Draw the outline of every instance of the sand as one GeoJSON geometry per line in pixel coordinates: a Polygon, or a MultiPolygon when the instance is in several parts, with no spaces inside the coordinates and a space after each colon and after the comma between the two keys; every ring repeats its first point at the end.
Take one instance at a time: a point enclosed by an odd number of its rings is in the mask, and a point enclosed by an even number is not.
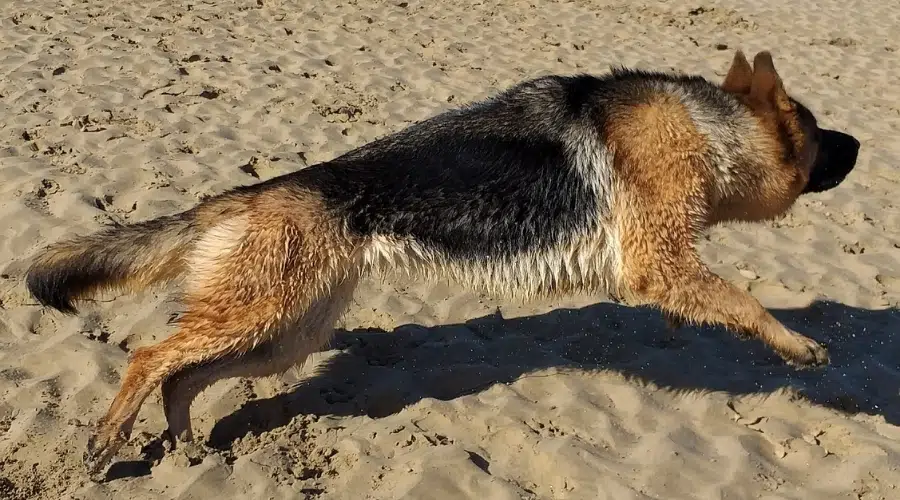
{"type": "Polygon", "coordinates": [[[526,499],[900,499],[900,347],[892,337],[900,331],[900,86],[900,9],[874,0],[792,0],[669,2],[388,1],[304,2],[281,0],[157,0],[110,2],[35,0],[0,4],[0,497],[7,499],[109,498],[526,499]],[[863,142],[858,168],[838,190],[802,198],[790,214],[774,223],[716,228],[702,244],[702,254],[716,272],[750,290],[785,323],[829,345],[834,363],[824,371],[794,372],[758,343],[739,341],[718,329],[688,329],[673,335],[654,312],[618,306],[603,297],[575,297],[565,302],[505,303],[446,284],[421,283],[400,277],[363,283],[331,349],[277,380],[221,382],[203,393],[194,406],[197,447],[166,454],[158,436],[165,427],[157,391],[144,406],[133,435],[102,483],[90,483],[80,464],[90,424],[106,411],[133,349],[164,338],[177,307],[167,290],[95,302],[74,318],[42,309],[26,294],[21,276],[30,256],[52,240],[117,222],[137,221],[186,209],[205,196],[302,168],[458,104],[489,95],[524,78],[550,73],[603,72],[612,64],[690,71],[721,79],[735,49],[772,51],[789,89],[818,113],[823,125],[850,131],[863,142]]]}

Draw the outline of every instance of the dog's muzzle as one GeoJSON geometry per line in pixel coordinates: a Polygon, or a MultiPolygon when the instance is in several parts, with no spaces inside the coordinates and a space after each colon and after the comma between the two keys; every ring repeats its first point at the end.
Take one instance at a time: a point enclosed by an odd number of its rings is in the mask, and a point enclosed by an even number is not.
{"type": "Polygon", "coordinates": [[[837,131],[825,129],[820,129],[822,133],[817,160],[810,173],[810,179],[802,193],[814,193],[826,191],[838,186],[855,167],[860,146],[860,142],[854,136],[837,131]]]}

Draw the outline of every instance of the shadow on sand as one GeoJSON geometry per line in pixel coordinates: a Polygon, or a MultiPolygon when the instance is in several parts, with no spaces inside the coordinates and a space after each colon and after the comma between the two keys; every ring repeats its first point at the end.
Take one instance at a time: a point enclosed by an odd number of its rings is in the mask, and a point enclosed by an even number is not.
{"type": "Polygon", "coordinates": [[[579,309],[563,309],[540,315],[513,319],[490,316],[458,324],[430,327],[404,325],[389,333],[370,330],[339,331],[333,345],[342,351],[324,364],[316,375],[284,394],[268,399],[251,401],[214,425],[208,444],[224,448],[241,436],[282,427],[298,414],[387,416],[425,397],[447,400],[479,391],[497,382],[509,382],[531,371],[551,367],[614,370],[676,391],[707,390],[738,394],[767,392],[791,385],[813,402],[843,411],[883,415],[889,423],[900,424],[900,343],[893,343],[894,332],[900,333],[900,310],[865,310],[831,302],[817,302],[806,308],[771,311],[783,323],[828,345],[833,363],[824,370],[798,371],[786,365],[758,341],[741,341],[721,329],[686,327],[674,334],[667,331],[658,313],[645,309],[602,303],[579,309]]]}

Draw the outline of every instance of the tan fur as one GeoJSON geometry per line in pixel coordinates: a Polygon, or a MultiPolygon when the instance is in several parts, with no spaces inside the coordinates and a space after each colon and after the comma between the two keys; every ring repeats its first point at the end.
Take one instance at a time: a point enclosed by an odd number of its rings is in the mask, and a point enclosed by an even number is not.
{"type": "Polygon", "coordinates": [[[684,320],[694,323],[723,325],[740,333],[757,337],[787,359],[804,365],[827,360],[827,353],[813,341],[784,327],[751,296],[712,273],[700,259],[694,247],[697,236],[711,224],[726,220],[760,220],[773,217],[787,210],[800,193],[811,165],[782,164],[782,147],[776,139],[778,123],[785,124],[797,138],[803,135],[791,106],[785,105],[786,95],[767,55],[757,56],[757,69],[747,72],[746,61],[739,53],[723,86],[740,94],[749,105],[758,124],[753,146],[760,163],[733,171],[743,189],[730,194],[717,192],[715,166],[706,162],[710,145],[687,117],[689,110],[669,95],[662,94],[648,105],[619,111],[614,128],[608,131],[611,143],[616,144],[616,204],[613,210],[621,239],[623,262],[623,280],[630,302],[656,305],[661,308],[670,324],[675,328],[684,320]]]}

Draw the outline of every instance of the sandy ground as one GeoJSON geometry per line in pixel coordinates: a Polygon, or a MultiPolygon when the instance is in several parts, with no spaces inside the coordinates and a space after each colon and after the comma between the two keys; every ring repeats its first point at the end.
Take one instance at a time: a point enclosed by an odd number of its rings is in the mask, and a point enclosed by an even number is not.
{"type": "Polygon", "coordinates": [[[663,2],[404,1],[296,2],[284,0],[157,0],[110,2],[35,0],[0,4],[0,498],[106,498],[539,499],[900,499],[900,347],[891,337],[900,330],[900,86],[900,10],[875,0],[821,0],[812,8],[798,0],[663,2]],[[795,372],[761,347],[713,329],[688,329],[673,337],[657,315],[588,296],[561,303],[512,304],[466,293],[458,288],[397,279],[364,282],[331,350],[279,380],[222,382],[205,392],[194,405],[195,427],[205,443],[196,449],[165,454],[157,437],[165,426],[157,393],[144,406],[133,437],[103,484],[90,483],[80,466],[89,424],[107,409],[132,349],[164,338],[176,306],[165,292],[98,302],[79,317],[67,317],[38,308],[25,292],[21,275],[28,257],[50,241],[114,221],[136,221],[188,208],[207,195],[321,161],[437,112],[543,73],[604,72],[610,64],[681,69],[720,79],[737,46],[748,52],[771,48],[789,89],[816,110],[824,124],[853,132],[863,143],[859,167],[842,187],[803,199],[787,217],[772,224],[715,229],[702,248],[713,270],[751,290],[787,324],[829,344],[834,364],[822,372],[795,372]]]}

